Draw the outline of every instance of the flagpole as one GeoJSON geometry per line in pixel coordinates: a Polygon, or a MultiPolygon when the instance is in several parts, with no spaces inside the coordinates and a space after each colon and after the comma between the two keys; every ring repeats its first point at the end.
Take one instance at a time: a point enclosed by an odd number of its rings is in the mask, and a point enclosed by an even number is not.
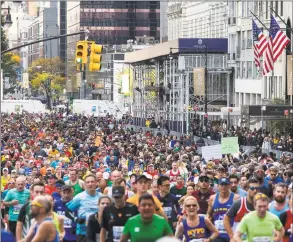
{"type": "Polygon", "coordinates": [[[251,12],[253,11],[250,11],[251,13],[258,21],[266,30],[270,32],[269,30],[262,22],[254,13],[251,12]]]}
{"type": "MultiPolygon", "coordinates": [[[[274,88],[274,60],[273,63],[273,68],[271,78],[272,78],[271,91],[271,97],[273,100],[274,88]]],[[[270,13],[272,19],[272,11],[273,13],[272,9],[273,10],[271,7],[271,12],[270,13]]],[[[270,35],[270,30],[269,33],[269,38],[271,38],[270,35]]]]}
{"type": "MultiPolygon", "coordinates": [[[[292,28],[290,28],[286,22],[280,17],[272,7],[270,7],[270,10],[275,13],[276,16],[285,24],[286,28],[286,31],[288,28],[291,32],[292,33],[291,36],[293,36],[293,32],[292,28]]],[[[293,83],[291,83],[291,90],[290,101],[290,105],[292,105],[293,103],[293,83]]],[[[292,44],[293,44],[291,41],[291,56],[292,56],[291,58],[293,59],[293,48],[292,44]]],[[[286,55],[286,65],[287,63],[287,53],[286,55]]],[[[293,61],[292,63],[292,70],[293,68],[293,61]]],[[[287,98],[284,98],[284,102],[285,100],[287,98]]],[[[287,93],[289,92],[287,89],[287,93]]]]}

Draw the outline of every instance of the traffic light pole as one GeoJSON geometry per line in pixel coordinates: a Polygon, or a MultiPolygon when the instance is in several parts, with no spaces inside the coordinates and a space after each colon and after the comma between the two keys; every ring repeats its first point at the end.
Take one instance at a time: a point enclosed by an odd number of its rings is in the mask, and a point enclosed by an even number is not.
{"type": "Polygon", "coordinates": [[[84,65],[84,67],[82,75],[82,80],[84,87],[84,99],[86,99],[86,94],[87,90],[86,85],[86,65],[84,65]]]}

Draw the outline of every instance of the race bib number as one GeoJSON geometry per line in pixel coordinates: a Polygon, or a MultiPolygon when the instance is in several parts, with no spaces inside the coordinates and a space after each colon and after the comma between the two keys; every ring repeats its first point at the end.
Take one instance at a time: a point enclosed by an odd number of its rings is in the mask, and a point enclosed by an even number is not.
{"type": "Polygon", "coordinates": [[[98,232],[96,235],[96,241],[95,239],[96,242],[100,242],[100,234],[98,232]]]}
{"type": "Polygon", "coordinates": [[[64,228],[71,228],[72,226],[72,220],[66,217],[64,217],[64,228]]]}
{"type": "Polygon", "coordinates": [[[189,241],[191,242],[203,242],[203,239],[193,239],[191,240],[189,241]]]}
{"type": "Polygon", "coordinates": [[[255,237],[251,240],[254,242],[271,242],[271,238],[269,237],[255,237]]]}
{"type": "Polygon", "coordinates": [[[122,236],[124,227],[122,226],[113,226],[113,241],[115,242],[119,242],[121,237],[122,236]]]}
{"type": "Polygon", "coordinates": [[[171,218],[172,210],[172,208],[170,207],[163,207],[164,213],[166,214],[167,218],[171,218]]]}
{"type": "Polygon", "coordinates": [[[17,204],[19,205],[14,205],[13,208],[13,214],[19,214],[20,210],[23,205],[24,204],[17,204]]]}
{"type": "Polygon", "coordinates": [[[216,220],[215,222],[215,226],[219,232],[220,233],[227,233],[224,227],[223,220],[216,220]]]}

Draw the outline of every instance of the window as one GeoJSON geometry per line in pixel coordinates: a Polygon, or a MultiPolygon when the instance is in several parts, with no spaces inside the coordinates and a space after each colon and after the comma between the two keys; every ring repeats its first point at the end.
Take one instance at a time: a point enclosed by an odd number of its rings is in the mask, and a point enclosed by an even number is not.
{"type": "Polygon", "coordinates": [[[264,83],[264,90],[263,88],[264,99],[268,98],[267,97],[267,77],[264,77],[263,81],[264,83]]]}
{"type": "Polygon", "coordinates": [[[256,79],[258,79],[259,72],[260,70],[259,69],[255,64],[255,62],[252,62],[253,73],[253,77],[251,78],[256,79]]]}
{"type": "Polygon", "coordinates": [[[252,63],[253,62],[249,61],[247,63],[247,76],[249,79],[252,78],[252,63]]]}
{"type": "Polygon", "coordinates": [[[283,16],[283,1],[281,1],[280,4],[280,15],[283,16]]]}
{"type": "Polygon", "coordinates": [[[245,31],[242,31],[242,49],[245,49],[246,48],[245,41],[246,37],[245,39],[245,31]]]}
{"type": "Polygon", "coordinates": [[[282,76],[280,76],[279,79],[279,98],[283,98],[283,95],[282,90],[283,92],[282,87],[282,76]]]}
{"type": "Polygon", "coordinates": [[[242,78],[247,78],[247,74],[246,63],[245,61],[242,61],[242,78]]]}
{"type": "Polygon", "coordinates": [[[268,19],[269,13],[269,3],[270,2],[266,1],[266,19],[268,19]]]}
{"type": "Polygon", "coordinates": [[[240,67],[240,62],[237,62],[236,65],[236,74],[237,78],[242,78],[240,67]]]}
{"type": "Polygon", "coordinates": [[[248,30],[247,33],[247,48],[252,48],[252,30],[248,30]]]}
{"type": "Polygon", "coordinates": [[[277,15],[278,13],[278,1],[275,1],[275,9],[274,9],[277,15]]]}
{"type": "MultiPolygon", "coordinates": [[[[258,1],[255,1],[254,4],[253,9],[249,9],[252,11],[256,14],[258,15],[259,14],[258,11],[258,3],[259,5],[258,1]]],[[[251,16],[251,13],[250,14],[251,16]]]]}

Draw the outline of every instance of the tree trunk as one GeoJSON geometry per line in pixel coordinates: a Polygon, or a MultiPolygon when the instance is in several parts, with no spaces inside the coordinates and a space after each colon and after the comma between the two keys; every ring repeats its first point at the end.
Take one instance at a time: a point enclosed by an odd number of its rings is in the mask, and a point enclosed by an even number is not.
{"type": "Polygon", "coordinates": [[[47,101],[47,106],[49,110],[52,110],[51,103],[51,98],[49,90],[45,89],[47,101]]]}

